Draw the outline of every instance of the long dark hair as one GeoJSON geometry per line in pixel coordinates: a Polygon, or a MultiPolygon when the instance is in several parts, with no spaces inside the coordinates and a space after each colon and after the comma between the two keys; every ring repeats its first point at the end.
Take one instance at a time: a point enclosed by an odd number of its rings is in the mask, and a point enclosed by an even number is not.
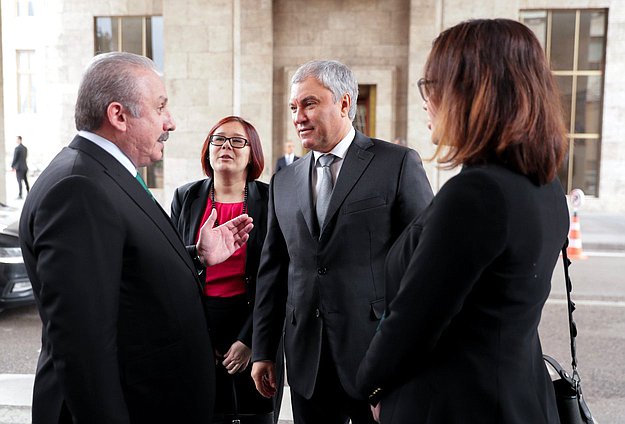
{"type": "Polygon", "coordinates": [[[425,77],[429,82],[429,100],[436,114],[433,138],[438,141],[437,160],[450,168],[463,164],[476,164],[496,161],[527,176],[538,184],[543,184],[554,179],[566,152],[567,140],[559,94],[542,48],[532,31],[519,22],[505,19],[466,21],[442,32],[435,40],[425,67],[425,77]],[[443,147],[449,148],[441,155],[443,147]]]}

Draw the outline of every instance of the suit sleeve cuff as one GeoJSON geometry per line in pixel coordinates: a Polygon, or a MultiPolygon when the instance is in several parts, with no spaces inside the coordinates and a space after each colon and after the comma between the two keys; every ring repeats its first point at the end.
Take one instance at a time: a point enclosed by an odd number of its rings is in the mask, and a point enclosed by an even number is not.
{"type": "Polygon", "coordinates": [[[374,389],[372,393],[368,396],[368,403],[372,405],[372,406],[376,406],[380,401],[383,395],[383,389],[378,387],[378,388],[374,389]]]}
{"type": "Polygon", "coordinates": [[[202,275],[206,269],[206,268],[202,263],[200,259],[198,254],[196,245],[189,245],[191,246],[186,246],[186,249],[192,260],[194,266],[198,275],[202,275]]]}

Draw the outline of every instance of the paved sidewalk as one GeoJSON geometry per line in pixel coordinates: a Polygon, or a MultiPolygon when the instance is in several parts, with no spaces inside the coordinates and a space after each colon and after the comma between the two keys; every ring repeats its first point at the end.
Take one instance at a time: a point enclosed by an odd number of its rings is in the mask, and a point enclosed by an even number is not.
{"type": "MultiPolygon", "coordinates": [[[[613,214],[593,212],[584,212],[583,210],[578,213],[580,224],[583,249],[585,253],[591,255],[595,252],[603,252],[621,254],[625,254],[625,214],[613,214]]],[[[21,424],[30,423],[30,408],[34,375],[0,375],[0,424],[21,424]]],[[[279,424],[292,424],[292,417],[289,388],[284,391],[283,404],[279,424]]],[[[13,199],[7,203],[17,208],[21,207],[22,201],[13,199]]]]}
{"type": "Polygon", "coordinates": [[[580,223],[582,244],[584,251],[615,252],[625,252],[625,214],[615,214],[579,211],[578,216],[580,223]]]}
{"type": "MultiPolygon", "coordinates": [[[[28,374],[16,374],[10,375],[4,374],[0,374],[0,424],[27,424],[31,423],[31,415],[32,391],[34,379],[34,375],[28,374]]],[[[290,393],[287,386],[285,387],[280,417],[278,424],[293,424],[290,400],[290,393]]]]}

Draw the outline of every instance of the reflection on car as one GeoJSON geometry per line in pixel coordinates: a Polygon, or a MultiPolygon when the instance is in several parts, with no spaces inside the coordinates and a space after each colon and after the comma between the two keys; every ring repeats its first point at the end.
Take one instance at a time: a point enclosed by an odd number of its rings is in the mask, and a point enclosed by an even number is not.
{"type": "Polygon", "coordinates": [[[20,210],[16,208],[0,203],[0,311],[6,308],[31,304],[35,303],[32,287],[27,274],[24,264],[19,243],[18,226],[20,210]]]}

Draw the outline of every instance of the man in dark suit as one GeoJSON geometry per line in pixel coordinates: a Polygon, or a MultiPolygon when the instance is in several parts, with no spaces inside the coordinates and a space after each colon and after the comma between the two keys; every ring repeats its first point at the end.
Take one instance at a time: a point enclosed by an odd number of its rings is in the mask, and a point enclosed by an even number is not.
{"type": "Polygon", "coordinates": [[[300,158],[300,157],[295,155],[293,142],[287,141],[284,145],[284,154],[277,161],[275,167],[275,171],[276,173],[300,158]]]}
{"type": "Polygon", "coordinates": [[[27,165],[27,158],[28,150],[22,143],[22,137],[18,135],[16,140],[17,144],[14,150],[14,154],[13,159],[11,166],[12,170],[15,171],[19,189],[18,199],[22,199],[22,181],[24,182],[27,193],[31,189],[27,177],[28,166],[27,165]]]}
{"type": "Polygon", "coordinates": [[[168,110],[166,89],[151,60],[127,53],[109,53],[95,57],[86,70],[79,88],[75,117],[78,136],[58,154],[38,179],[25,203],[20,222],[20,240],[26,267],[32,283],[43,325],[41,352],[36,373],[32,407],[33,423],[208,423],[212,416],[214,371],[211,346],[200,299],[201,287],[197,277],[203,266],[223,261],[246,241],[252,225],[249,218],[243,215],[213,230],[214,214],[209,219],[196,246],[185,247],[167,215],[153,198],[138,175],[137,169],[162,158],[163,144],[176,126],[168,110]]]}
{"type": "Polygon", "coordinates": [[[367,137],[353,129],[358,89],[357,83],[350,69],[337,61],[313,61],[301,66],[292,79],[290,106],[293,122],[304,147],[311,150],[306,156],[273,176],[270,188],[268,230],[262,254],[257,284],[257,297],[254,315],[253,356],[253,376],[258,390],[267,397],[275,392],[274,357],[284,328],[284,343],[295,424],[346,423],[350,418],[353,424],[372,423],[369,406],[355,388],[355,375],[384,309],[384,264],[387,251],[398,235],[430,203],[432,192],[418,155],[414,150],[367,137]]]}

